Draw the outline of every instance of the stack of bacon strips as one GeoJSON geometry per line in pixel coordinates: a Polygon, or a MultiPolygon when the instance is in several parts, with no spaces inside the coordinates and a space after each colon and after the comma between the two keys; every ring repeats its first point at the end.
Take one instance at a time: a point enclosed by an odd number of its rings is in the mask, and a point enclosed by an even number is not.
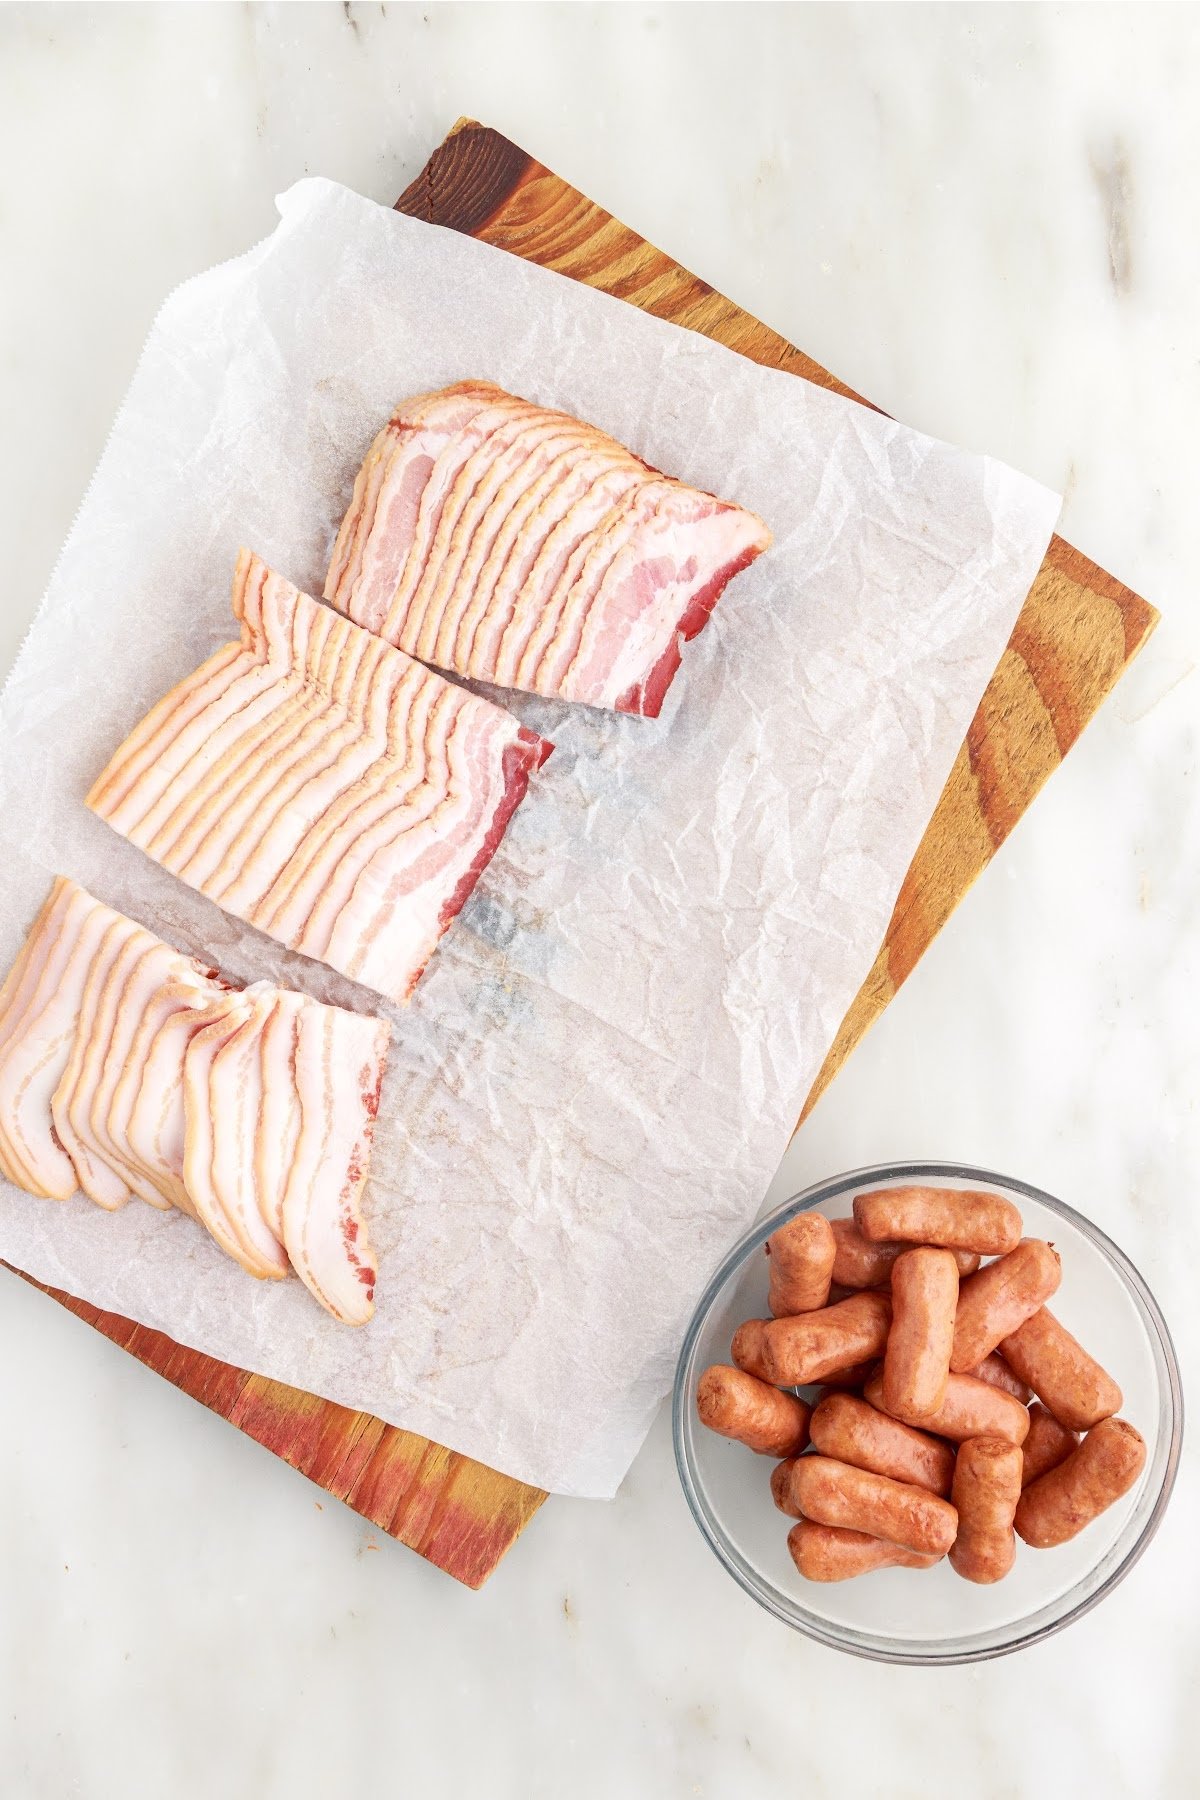
{"type": "Polygon", "coordinates": [[[422,661],[473,679],[655,718],[680,663],[681,645],[701,631],[728,581],[769,546],[772,534],[757,516],[661,474],[596,429],[562,413],[539,408],[486,382],[467,381],[404,403],[372,443],[336,541],[323,595],[345,615],[422,661]]]}
{"type": "Polygon", "coordinates": [[[732,1364],[709,1367],[697,1383],[696,1408],[704,1425],[778,1461],[770,1482],[775,1505],[794,1520],[787,1545],[798,1573],[810,1581],[834,1582],[890,1567],[929,1568],[946,1555],[956,1574],[979,1585],[1001,1581],[1015,1565],[1017,1537],[1036,1550],[1065,1544],[1133,1488],[1146,1464],[1146,1444],[1134,1426],[1118,1416],[1122,1389],[1046,1307],[1061,1279],[1061,1259],[1051,1243],[1024,1237],[1018,1208],[999,1194],[898,1186],[855,1196],[852,1220],[803,1211],[769,1238],[768,1319],[747,1319],[732,1336],[732,1364]]]}
{"type": "Polygon", "coordinates": [[[233,607],[243,632],[164,697],[123,744],[86,798],[91,809],[172,873],[263,932],[400,1002],[408,999],[442,933],[466,901],[526,790],[528,779],[553,748],[500,708],[454,685],[309,597],[243,550],[234,572],[233,607]]]}
{"type": "MultiPolygon", "coordinates": [[[[754,515],[659,474],[598,430],[475,381],[405,404],[374,440],[336,543],[322,606],[243,550],[236,564],[232,604],[242,632],[164,697],[120,747],[86,799],[94,812],[164,867],[252,927],[401,1003],[408,1000],[440,938],[466,901],[551,745],[507,713],[423,665],[600,707],[657,717],[685,643],[702,628],[727,582],[771,543],[769,530],[754,515]]],[[[261,983],[237,993],[145,930],[60,878],[0,996],[0,1170],[31,1193],[66,1199],[78,1189],[111,1210],[133,1197],[190,1214],[251,1274],[278,1279],[292,1266],[335,1318],[358,1324],[371,1316],[375,1273],[358,1209],[388,1035],[384,1025],[261,983]]]]}
{"type": "Polygon", "coordinates": [[[359,1205],[390,1033],[387,1025],[263,983],[237,991],[138,924],[59,877],[0,993],[0,1172],[32,1194],[66,1201],[78,1190],[111,1212],[135,1196],[164,1211],[176,1207],[203,1225],[224,1251],[257,1278],[280,1279],[293,1269],[336,1320],[357,1325],[371,1318],[376,1271],[359,1205]]]}

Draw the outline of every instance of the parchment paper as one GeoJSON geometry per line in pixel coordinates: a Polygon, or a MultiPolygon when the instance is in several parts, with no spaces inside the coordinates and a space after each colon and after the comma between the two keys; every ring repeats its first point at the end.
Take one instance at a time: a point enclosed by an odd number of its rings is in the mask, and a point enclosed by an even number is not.
{"type": "Polygon", "coordinates": [[[281,225],[251,252],[187,283],[165,303],[0,707],[0,965],[7,969],[56,871],[244,980],[267,975],[360,1010],[390,1012],[395,1029],[366,1204],[381,1263],[376,1319],[358,1332],[326,1319],[299,1282],[255,1284],[186,1219],[133,1203],[119,1215],[0,1190],[0,1256],[48,1281],[222,1358],[379,1415],[551,1490],[606,1497],[616,1490],[666,1389],[687,1316],[715,1263],[756,1210],[828,1046],[877,952],[899,885],[1044,552],[1059,500],[1003,465],[953,449],[502,252],[395,214],[325,180],[303,180],[280,199],[281,225]],[[622,718],[520,696],[502,698],[558,747],[405,1013],[276,945],[178,883],[85,811],[81,798],[117,744],[160,694],[234,633],[227,591],[240,542],[318,594],[331,540],[368,441],[399,398],[472,375],[595,422],[668,471],[758,510],[777,534],[774,549],[734,583],[685,660],[659,721],[622,718]]]}

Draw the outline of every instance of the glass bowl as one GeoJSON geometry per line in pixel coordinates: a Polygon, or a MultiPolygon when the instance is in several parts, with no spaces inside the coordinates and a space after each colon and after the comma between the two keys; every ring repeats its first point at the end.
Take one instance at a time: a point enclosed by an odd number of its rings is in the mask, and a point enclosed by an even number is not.
{"type": "Polygon", "coordinates": [[[1037,1643],[1084,1615],[1121,1581],[1154,1537],[1174,1484],[1182,1442],[1183,1398],[1175,1350],[1159,1308],[1138,1271],[1104,1233],[1072,1208],[1029,1185],[979,1169],[943,1163],[912,1163],[851,1172],[800,1193],[755,1225],[726,1257],[696,1308],[680,1353],[673,1395],[673,1430],[678,1471],[691,1513],[719,1560],[742,1588],[777,1618],[829,1647],[884,1662],[943,1666],[989,1659],[1037,1643]],[[701,1426],[694,1407],[697,1381],[709,1364],[730,1362],[730,1335],[745,1318],[768,1316],[766,1238],[782,1224],[802,1211],[816,1210],[832,1218],[849,1215],[857,1192],[909,1183],[986,1189],[1009,1197],[1022,1212],[1026,1234],[1053,1240],[1063,1257],[1063,1282],[1052,1304],[1056,1315],[1119,1381],[1125,1395],[1122,1413],[1147,1439],[1147,1466],[1132,1490],[1075,1539],[1053,1550],[1032,1550],[1020,1543],[1013,1573],[992,1587],[959,1579],[945,1560],[929,1571],[887,1569],[834,1585],[807,1583],[794,1568],[785,1542],[791,1523],[773,1504],[768,1482],[774,1462],[701,1426]]]}

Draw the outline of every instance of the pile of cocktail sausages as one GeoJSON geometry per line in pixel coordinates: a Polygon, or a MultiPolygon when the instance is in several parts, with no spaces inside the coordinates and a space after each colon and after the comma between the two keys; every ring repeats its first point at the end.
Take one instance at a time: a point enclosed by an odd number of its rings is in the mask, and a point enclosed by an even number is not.
{"type": "Polygon", "coordinates": [[[1014,1565],[1016,1534],[1035,1549],[1066,1543],[1130,1489],[1145,1466],[1146,1447],[1135,1427],[1118,1417],[1122,1390],[1045,1306],[1061,1282],[1061,1259],[1051,1243],[1023,1237],[1019,1209],[1000,1195],[909,1186],[875,1191],[856,1197],[851,1220],[801,1212],[768,1240],[770,1319],[750,1319],[733,1334],[731,1366],[711,1366],[697,1384],[697,1410],[704,1425],[779,1461],[770,1481],[775,1504],[796,1522],[787,1543],[801,1576],[833,1582],[886,1566],[929,1567],[947,1554],[957,1574],[978,1584],[999,1581],[1014,1565]],[[817,1384],[823,1388],[813,1405],[788,1390],[817,1384]]]}

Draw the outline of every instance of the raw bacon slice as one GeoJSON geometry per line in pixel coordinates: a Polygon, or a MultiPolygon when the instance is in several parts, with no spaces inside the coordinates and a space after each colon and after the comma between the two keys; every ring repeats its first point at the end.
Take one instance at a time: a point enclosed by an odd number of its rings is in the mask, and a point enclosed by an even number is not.
{"type": "MultiPolygon", "coordinates": [[[[282,996],[267,983],[244,992],[249,1014],[233,1035],[214,1053],[209,1070],[209,1111],[213,1123],[210,1173],[214,1198],[231,1227],[239,1248],[234,1256],[253,1273],[276,1280],[289,1273],[289,1260],[258,1187],[256,1161],[259,1135],[261,1130],[264,1087],[263,1033],[282,996]]],[[[188,1052],[194,1053],[195,1038],[188,1052]]]]}
{"type": "Polygon", "coordinates": [[[74,1166],[53,1132],[51,1101],[73,1050],[78,1015],[95,950],[112,920],[107,908],[96,910],[89,897],[72,882],[59,877],[29,935],[21,955],[0,992],[0,1166],[7,1177],[28,1192],[65,1201],[79,1186],[74,1166]]]}
{"type": "Polygon", "coordinates": [[[623,461],[591,449],[565,430],[544,447],[536,462],[525,463],[511,474],[484,524],[477,530],[456,585],[458,589],[437,625],[437,639],[423,646],[424,660],[447,664],[456,658],[467,667],[476,655],[476,639],[485,620],[487,624],[479,648],[479,666],[487,666],[488,644],[493,651],[514,615],[526,579],[551,531],[566,515],[575,501],[601,477],[622,487],[636,483],[639,467],[631,457],[623,461]]]}
{"type": "Polygon", "coordinates": [[[535,690],[595,704],[598,696],[618,710],[656,717],[681,661],[681,646],[702,629],[728,581],[760,553],[756,522],[710,501],[677,491],[656,496],[653,506],[637,509],[597,590],[574,616],[569,633],[560,631],[556,642],[565,645],[567,656],[545,661],[534,679],[535,690]]]}
{"type": "MultiPolygon", "coordinates": [[[[241,644],[224,648],[163,699],[121,746],[87,798],[92,810],[169,870],[256,928],[399,1001],[407,1000],[442,934],[462,907],[551,746],[492,703],[463,690],[299,590],[243,550],[235,571],[233,605],[242,626],[241,644]]],[[[487,508],[470,511],[473,497],[528,423],[507,395],[494,405],[474,389],[451,402],[436,395],[409,430],[454,446],[457,459],[439,488],[438,517],[451,505],[462,524],[461,551],[466,558],[487,508]],[[473,449],[496,438],[494,450],[467,473],[473,449]]],[[[360,508],[387,503],[366,481],[360,508]]],[[[431,542],[439,530],[431,512],[427,522],[431,542]]]]}
{"type": "Polygon", "coordinates": [[[300,995],[280,991],[276,1007],[265,1022],[259,1038],[261,1103],[254,1162],[255,1191],[265,1224],[281,1243],[284,1238],[283,1205],[289,1174],[294,1162],[300,1127],[300,1103],[295,1081],[268,1077],[268,1070],[278,1071],[294,1062],[296,1014],[302,1004],[300,995]]]}
{"type": "Polygon", "coordinates": [[[57,880],[0,995],[0,1171],[28,1191],[67,1200],[79,1187],[101,1207],[114,1211],[135,1193],[162,1210],[175,1206],[200,1222],[226,1253],[259,1278],[280,1279],[294,1267],[319,1301],[340,1321],[362,1323],[371,1316],[377,1272],[359,1207],[387,1052],[388,1026],[262,982],[241,992],[69,881],[57,880]]]}
{"type": "Polygon", "coordinates": [[[554,689],[577,647],[590,606],[618,551],[632,534],[650,491],[644,483],[625,491],[593,530],[577,540],[569,555],[552,567],[545,583],[537,630],[523,650],[516,677],[536,690],[554,689]]]}
{"type": "Polygon", "coordinates": [[[441,506],[454,471],[486,433],[475,424],[499,391],[483,384],[461,383],[442,392],[418,397],[397,413],[376,439],[338,535],[333,554],[333,567],[342,567],[347,617],[377,630],[401,582],[414,589],[424,563],[424,553],[439,523],[441,506]],[[437,465],[437,480],[430,480],[437,465]]]}
{"type": "Polygon", "coordinates": [[[369,450],[336,541],[323,593],[333,606],[412,655],[455,674],[625,712],[656,717],[681,661],[682,645],[702,630],[727,583],[771,544],[771,533],[756,515],[658,473],[595,428],[474,381],[403,404],[369,450]]]}
{"type": "Polygon", "coordinates": [[[625,516],[641,489],[641,478],[624,470],[608,471],[572,495],[567,509],[539,543],[536,532],[529,533],[522,548],[532,553],[520,574],[512,582],[513,604],[489,605],[473,638],[468,658],[474,668],[493,666],[502,685],[529,686],[529,677],[558,628],[566,599],[585,563],[603,558],[613,530],[625,516]]]}
{"type": "Polygon", "coordinates": [[[225,1251],[251,1275],[276,1280],[288,1274],[289,1264],[281,1242],[267,1222],[257,1191],[255,1166],[264,1074],[261,1052],[262,1030],[279,997],[266,983],[238,995],[235,1004],[192,1036],[184,1054],[185,1146],[183,1165],[185,1185],[203,1224],[225,1251]]]}
{"type": "Polygon", "coordinates": [[[52,1101],[51,1111],[56,1136],[74,1165],[82,1191],[98,1205],[115,1211],[130,1200],[133,1191],[110,1147],[99,1140],[92,1121],[93,1103],[112,1049],[112,1037],[121,996],[135,966],[154,940],[151,935],[117,914],[95,952],[81,998],[71,1055],[52,1101]]]}
{"type": "MultiPolygon", "coordinates": [[[[462,580],[462,563],[481,527],[485,536],[494,534],[512,509],[514,499],[536,483],[546,463],[568,441],[636,472],[642,465],[594,432],[572,425],[566,433],[562,415],[524,406],[505,397],[504,404],[495,410],[501,422],[460,467],[442,505],[438,526],[410,602],[405,606],[400,647],[427,662],[437,660],[433,652],[439,638],[453,629],[445,614],[462,580]]],[[[380,629],[385,638],[399,617],[395,600],[380,629]]]]}
{"type": "Polygon", "coordinates": [[[144,1170],[146,1179],[165,1200],[195,1220],[199,1216],[182,1180],[186,1125],[182,1073],[187,1044],[193,1035],[225,1009],[225,995],[214,996],[212,983],[177,974],[166,980],[147,1002],[112,1102],[110,1135],[122,1142],[131,1168],[144,1170]]]}
{"type": "MultiPolygon", "coordinates": [[[[357,1204],[365,1179],[387,1045],[387,1027],[379,1021],[332,1008],[293,1007],[295,1028],[290,1073],[298,1101],[298,1132],[282,1203],[283,1240],[293,1267],[323,1307],[343,1323],[362,1324],[372,1316],[377,1269],[357,1204]]],[[[263,1088],[277,1077],[272,1051],[264,1053],[263,1088]]]]}
{"type": "Polygon", "coordinates": [[[250,1016],[250,1008],[237,1004],[223,1011],[189,1038],[183,1061],[183,1087],[185,1128],[183,1175],[185,1186],[199,1219],[220,1247],[251,1274],[262,1277],[275,1271],[244,1255],[241,1241],[217,1194],[213,1178],[214,1149],[219,1126],[212,1102],[211,1085],[213,1067],[220,1052],[235,1039],[250,1016]]]}
{"type": "Polygon", "coordinates": [[[98,1076],[91,1084],[90,1102],[83,1128],[97,1153],[128,1186],[131,1192],[158,1209],[170,1211],[174,1200],[161,1181],[133,1155],[123,1128],[125,1113],[116,1105],[119,1086],[132,1065],[134,1047],[145,1011],[164,982],[175,978],[178,955],[148,933],[137,933],[126,946],[120,967],[114,966],[107,1001],[112,1022],[107,1049],[100,1060],[98,1076]]]}

